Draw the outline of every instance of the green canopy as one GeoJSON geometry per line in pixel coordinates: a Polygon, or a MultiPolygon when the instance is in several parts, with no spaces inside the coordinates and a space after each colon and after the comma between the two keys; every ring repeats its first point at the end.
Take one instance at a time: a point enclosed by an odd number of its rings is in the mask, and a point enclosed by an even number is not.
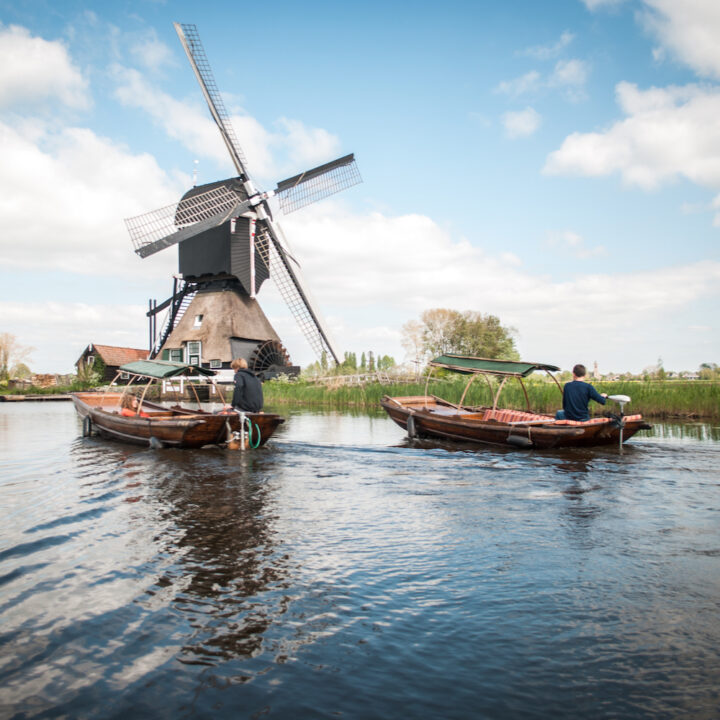
{"type": "Polygon", "coordinates": [[[491,359],[445,354],[429,362],[430,366],[443,368],[465,374],[480,373],[506,376],[525,377],[537,370],[543,370],[551,372],[557,371],[561,368],[552,365],[491,359]]]}
{"type": "Polygon", "coordinates": [[[215,371],[207,369],[194,365],[187,365],[182,363],[154,360],[138,360],[120,366],[119,370],[136,375],[159,379],[166,379],[181,375],[193,375],[212,376],[216,374],[215,371]]]}

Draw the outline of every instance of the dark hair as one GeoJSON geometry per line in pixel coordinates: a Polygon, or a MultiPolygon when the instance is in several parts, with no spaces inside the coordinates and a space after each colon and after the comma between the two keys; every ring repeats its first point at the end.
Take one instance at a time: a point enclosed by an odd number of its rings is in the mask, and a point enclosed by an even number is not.
{"type": "Polygon", "coordinates": [[[580,364],[576,364],[573,368],[573,374],[577,377],[584,377],[586,374],[586,368],[584,365],[580,364]]]}

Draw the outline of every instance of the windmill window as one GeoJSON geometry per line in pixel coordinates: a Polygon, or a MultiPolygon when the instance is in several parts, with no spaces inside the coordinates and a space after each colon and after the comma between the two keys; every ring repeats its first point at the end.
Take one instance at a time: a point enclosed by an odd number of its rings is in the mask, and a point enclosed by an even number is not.
{"type": "Polygon", "coordinates": [[[221,360],[217,359],[213,359],[209,361],[209,365],[211,369],[215,369],[220,368],[222,367],[222,363],[221,360]]]}
{"type": "Polygon", "coordinates": [[[203,318],[203,314],[199,314],[195,316],[194,325],[195,328],[200,327],[202,324],[203,318]]]}
{"type": "Polygon", "coordinates": [[[183,362],[184,358],[182,349],[170,349],[169,354],[169,360],[173,362],[183,362]]]}
{"type": "Polygon", "coordinates": [[[201,357],[201,343],[198,341],[189,341],[186,346],[187,354],[187,363],[191,365],[200,365],[201,357]]]}

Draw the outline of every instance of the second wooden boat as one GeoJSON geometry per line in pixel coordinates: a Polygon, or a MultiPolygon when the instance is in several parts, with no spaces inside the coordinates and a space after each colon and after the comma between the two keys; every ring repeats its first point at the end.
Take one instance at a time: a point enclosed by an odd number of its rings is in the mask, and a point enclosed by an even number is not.
{"type": "Polygon", "coordinates": [[[474,443],[504,445],[522,448],[552,448],[582,446],[620,445],[641,430],[652,429],[639,414],[623,415],[623,406],[631,400],[626,396],[610,396],[620,404],[620,412],[586,421],[556,420],[554,416],[532,411],[523,378],[538,370],[545,371],[555,382],[562,394],[562,389],[552,373],[560,369],[554,365],[495,360],[446,354],[430,362],[431,368],[440,368],[471,376],[460,401],[456,404],[427,393],[428,382],[425,395],[415,396],[382,397],[381,404],[390,417],[412,437],[428,437],[474,443]],[[519,380],[524,392],[527,408],[523,411],[498,407],[498,400],[506,381],[511,378],[519,380]],[[493,391],[493,406],[467,406],[464,401],[471,383],[478,377],[484,377],[493,391]],[[490,381],[491,376],[500,380],[495,390],[490,381]]]}

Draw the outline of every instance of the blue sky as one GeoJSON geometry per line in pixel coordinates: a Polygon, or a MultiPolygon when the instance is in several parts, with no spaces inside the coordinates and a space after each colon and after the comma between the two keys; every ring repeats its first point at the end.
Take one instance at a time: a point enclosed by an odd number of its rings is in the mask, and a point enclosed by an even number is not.
{"type": "MultiPolygon", "coordinates": [[[[174,31],[172,21],[196,24],[252,175],[263,187],[345,153],[355,151],[364,184],[280,220],[340,351],[388,353],[402,361],[401,326],[432,307],[493,313],[514,329],[522,358],[570,367],[576,362],[598,363],[601,371],[640,370],[662,359],[666,369],[687,370],[720,359],[717,313],[720,290],[720,43],[720,6],[713,0],[569,0],[553,2],[306,2],[277,2],[250,10],[235,3],[128,2],[103,4],[0,0],[0,330],[35,348],[30,365],[36,371],[68,372],[88,342],[137,346],[147,345],[146,300],[166,298],[177,263],[173,250],[142,261],[133,253],[122,219],[171,203],[191,185],[194,167],[202,184],[234,173],[174,31]]],[[[268,282],[258,298],[297,363],[305,365],[315,358],[268,282]]]]}

